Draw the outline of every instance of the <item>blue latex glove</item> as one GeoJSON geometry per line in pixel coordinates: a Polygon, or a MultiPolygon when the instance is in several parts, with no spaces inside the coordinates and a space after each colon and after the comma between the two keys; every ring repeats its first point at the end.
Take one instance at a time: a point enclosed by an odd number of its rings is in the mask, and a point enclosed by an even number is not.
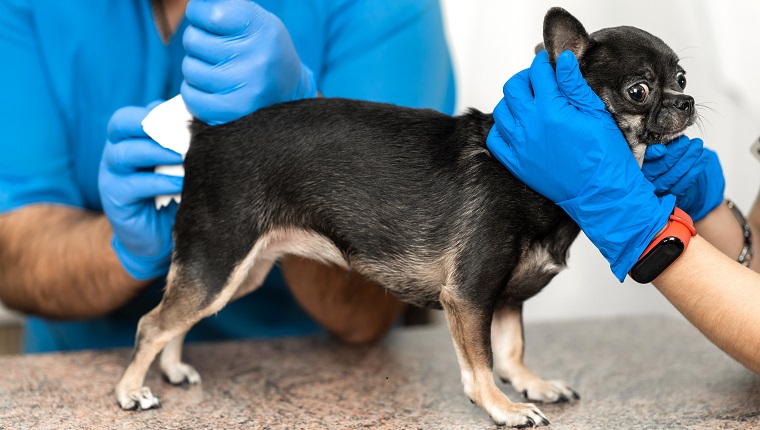
{"type": "Polygon", "coordinates": [[[646,150],[642,171],[647,179],[655,186],[657,196],[671,194],[675,196],[677,206],[689,214],[695,222],[705,217],[709,212],[722,203],[724,195],[725,181],[720,163],[716,153],[703,147],[703,140],[696,138],[691,140],[683,135],[666,146],[659,144],[649,146],[646,150]]]}
{"type": "Polygon", "coordinates": [[[173,245],[171,232],[177,208],[175,203],[159,211],[155,209],[154,196],[179,193],[182,189],[183,178],[152,173],[152,167],[159,165],[179,164],[183,161],[180,155],[159,145],[144,133],[141,122],[156,103],[147,107],[127,107],[117,110],[112,116],[108,125],[108,137],[99,169],[99,188],[103,209],[113,228],[112,247],[126,271],[136,279],[145,280],[162,276],[167,272],[173,245]]]}
{"type": "Polygon", "coordinates": [[[488,137],[487,144],[492,154],[523,182],[559,205],[574,219],[609,262],[616,277],[622,281],[656,233],[665,226],[675,204],[674,196],[656,197],[653,185],[645,179],[622,134],[603,103],[593,92],[581,75],[576,58],[570,51],[563,52],[557,60],[556,73],[549,62],[546,51],[542,51],[535,58],[530,68],[512,77],[504,86],[504,97],[494,111],[495,124],[488,137]]]}
{"type": "Polygon", "coordinates": [[[287,30],[280,20],[250,0],[190,0],[185,13],[190,24],[185,31],[183,41],[186,53],[182,68],[185,79],[181,87],[181,93],[189,111],[196,117],[211,125],[218,125],[235,120],[263,107],[282,102],[317,96],[317,86],[312,73],[300,60],[287,30]]]}

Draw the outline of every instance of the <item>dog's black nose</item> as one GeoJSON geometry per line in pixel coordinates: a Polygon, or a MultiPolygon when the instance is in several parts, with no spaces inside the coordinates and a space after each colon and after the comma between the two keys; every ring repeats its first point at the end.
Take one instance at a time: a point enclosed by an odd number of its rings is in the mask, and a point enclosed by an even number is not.
{"type": "Polygon", "coordinates": [[[677,109],[685,111],[690,114],[694,108],[694,100],[691,96],[685,95],[678,95],[674,101],[674,105],[677,109]]]}

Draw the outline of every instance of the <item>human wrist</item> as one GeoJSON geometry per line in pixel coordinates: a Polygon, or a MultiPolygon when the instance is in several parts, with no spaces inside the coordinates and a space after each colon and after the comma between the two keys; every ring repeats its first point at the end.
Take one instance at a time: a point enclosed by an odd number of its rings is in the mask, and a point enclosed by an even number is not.
{"type": "Polygon", "coordinates": [[[165,276],[168,271],[172,248],[171,244],[165,245],[163,249],[154,256],[140,256],[133,253],[128,250],[116,234],[112,235],[111,246],[117,258],[127,273],[135,279],[139,281],[145,281],[165,276]]]}

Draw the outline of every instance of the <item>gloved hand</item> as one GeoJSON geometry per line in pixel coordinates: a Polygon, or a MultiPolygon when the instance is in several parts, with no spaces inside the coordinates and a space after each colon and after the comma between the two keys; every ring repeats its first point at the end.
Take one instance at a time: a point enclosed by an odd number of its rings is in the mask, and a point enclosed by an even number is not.
{"type": "Polygon", "coordinates": [[[690,140],[687,136],[682,136],[666,146],[659,144],[649,146],[646,151],[642,171],[644,175],[655,187],[657,196],[671,194],[676,197],[676,205],[690,215],[695,222],[703,218],[723,201],[725,185],[725,179],[716,153],[703,147],[703,140],[696,138],[690,140]]]}
{"type": "Polygon", "coordinates": [[[183,41],[186,53],[182,68],[185,79],[181,87],[181,94],[189,110],[194,116],[211,125],[217,125],[235,120],[260,108],[282,102],[317,96],[317,87],[312,72],[302,64],[287,30],[279,19],[250,0],[190,0],[185,13],[190,24],[185,31],[183,41]]]}
{"type": "Polygon", "coordinates": [[[504,97],[494,111],[495,124],[488,137],[487,145],[493,155],[515,175],[529,186],[561,206],[578,224],[611,264],[612,271],[621,281],[659,230],[664,227],[674,207],[674,196],[656,197],[653,185],[645,179],[622,134],[603,103],[593,92],[581,75],[576,57],[566,50],[558,58],[555,72],[548,60],[547,52],[543,51],[535,57],[531,68],[512,77],[504,86],[504,97]]]}
{"type": "Polygon", "coordinates": [[[173,194],[181,192],[184,178],[155,174],[151,168],[157,165],[179,164],[183,161],[180,155],[159,145],[144,133],[140,122],[158,102],[146,107],[127,107],[117,110],[112,116],[108,125],[108,138],[101,161],[99,173],[99,188],[103,210],[113,228],[112,247],[126,271],[136,279],[145,280],[162,276],[167,272],[173,245],[171,232],[178,205],[173,203],[159,211],[155,209],[154,196],[164,194],[173,194]]]}

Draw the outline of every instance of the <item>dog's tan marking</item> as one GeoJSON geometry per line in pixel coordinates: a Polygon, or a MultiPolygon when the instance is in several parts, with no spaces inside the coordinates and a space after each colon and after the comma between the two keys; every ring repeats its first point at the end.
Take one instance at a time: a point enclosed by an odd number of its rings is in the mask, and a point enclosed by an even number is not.
{"type": "Polygon", "coordinates": [[[175,385],[184,383],[193,384],[197,384],[201,382],[200,374],[191,366],[181,361],[182,348],[184,339],[187,333],[185,332],[171,339],[161,352],[160,361],[160,367],[164,375],[169,382],[175,385]]]}
{"type": "Polygon", "coordinates": [[[181,362],[181,346],[185,333],[201,319],[219,311],[234,297],[239,297],[254,290],[260,286],[275,261],[284,254],[293,254],[348,268],[347,263],[338,250],[329,240],[315,233],[297,229],[283,229],[270,232],[261,236],[248,254],[233,270],[227,282],[218,295],[208,306],[202,307],[204,297],[200,294],[206,291],[204,286],[182,287],[182,283],[195,282],[183,278],[181,268],[173,262],[167,280],[167,288],[161,303],[140,320],[135,354],[116,388],[117,400],[123,409],[148,409],[159,405],[158,401],[143,384],[145,375],[156,354],[171,341],[168,349],[161,359],[161,368],[172,383],[180,377],[179,383],[186,377],[189,382],[200,381],[200,376],[189,366],[181,362]]]}
{"type": "Polygon", "coordinates": [[[526,399],[548,403],[562,401],[578,400],[579,396],[565,382],[557,380],[546,381],[537,376],[526,367],[523,360],[524,346],[521,306],[505,306],[494,313],[491,328],[491,340],[495,372],[503,380],[510,382],[517,391],[523,393],[526,399]]]}
{"type": "Polygon", "coordinates": [[[469,306],[463,301],[459,299],[451,292],[451,288],[444,288],[440,298],[452,336],[460,367],[465,392],[472,401],[485,409],[496,423],[509,426],[520,426],[548,424],[548,420],[534,404],[516,404],[511,402],[498,388],[494,382],[490,362],[490,352],[487,348],[487,328],[482,327],[490,316],[482,315],[483,311],[475,306],[469,306]]]}
{"type": "Polygon", "coordinates": [[[558,264],[556,260],[548,251],[544,246],[536,245],[530,247],[525,251],[520,259],[519,263],[513,272],[508,283],[510,285],[519,284],[530,280],[537,274],[543,274],[548,273],[553,275],[558,273],[565,267],[558,264]]]}
{"type": "MultiPolygon", "coordinates": [[[[117,401],[123,409],[147,409],[158,407],[160,403],[147,387],[143,387],[145,375],[154,358],[169,341],[176,337],[181,336],[187,331],[199,320],[209,314],[196,313],[193,307],[200,307],[203,297],[191,294],[182,294],[183,290],[177,283],[190,282],[179,275],[180,269],[177,265],[173,263],[167,277],[167,288],[163,298],[159,305],[141,318],[138,324],[137,336],[134,354],[130,363],[116,387],[116,393],[117,401]]],[[[172,359],[171,354],[181,355],[179,347],[174,347],[167,359],[172,359]]],[[[203,291],[200,287],[195,291],[203,291]]]]}

